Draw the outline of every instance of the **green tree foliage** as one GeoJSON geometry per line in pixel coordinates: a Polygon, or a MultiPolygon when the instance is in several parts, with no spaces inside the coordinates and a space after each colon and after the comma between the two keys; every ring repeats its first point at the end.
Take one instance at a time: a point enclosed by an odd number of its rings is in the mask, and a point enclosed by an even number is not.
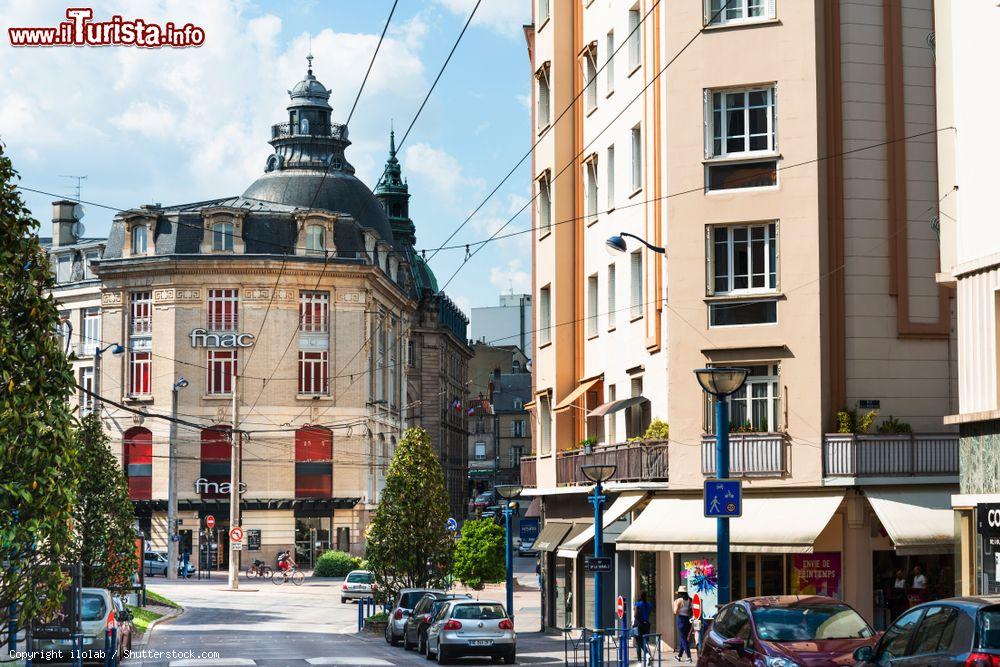
{"type": "Polygon", "coordinates": [[[838,429],[838,433],[867,434],[875,421],[878,415],[877,411],[872,410],[863,415],[859,415],[857,410],[845,408],[840,411],[836,414],[838,429]]]}
{"type": "Polygon", "coordinates": [[[83,563],[83,586],[122,590],[129,587],[131,576],[137,569],[133,526],[135,519],[134,508],[129,498],[127,481],[122,468],[112,454],[100,420],[95,412],[83,418],[81,427],[77,432],[78,463],[80,468],[77,501],[74,512],[76,534],[69,561],[83,563]]]}
{"type": "Polygon", "coordinates": [[[462,534],[455,548],[455,556],[454,575],[465,585],[475,589],[481,589],[484,583],[494,583],[503,580],[506,574],[505,557],[505,530],[491,519],[467,520],[462,527],[462,534]]]}
{"type": "Polygon", "coordinates": [[[317,560],[313,573],[314,576],[323,577],[342,577],[347,575],[351,571],[355,569],[360,569],[360,559],[342,551],[331,550],[323,553],[317,560]]]}
{"type": "Polygon", "coordinates": [[[448,497],[445,490],[443,471],[425,430],[411,427],[404,432],[388,469],[386,485],[368,530],[366,558],[382,596],[394,596],[401,588],[441,587],[451,566],[453,543],[446,526],[448,515],[448,497]]]}
{"type": "Polygon", "coordinates": [[[59,570],[72,539],[72,511],[75,500],[76,473],[72,415],[67,402],[75,382],[59,337],[54,334],[60,322],[57,305],[47,293],[54,285],[49,263],[37,237],[38,222],[32,218],[16,189],[17,174],[0,143],[0,563],[0,641],[7,631],[6,615],[10,602],[17,602],[20,622],[52,613],[61,602],[60,592],[69,581],[59,570]]]}

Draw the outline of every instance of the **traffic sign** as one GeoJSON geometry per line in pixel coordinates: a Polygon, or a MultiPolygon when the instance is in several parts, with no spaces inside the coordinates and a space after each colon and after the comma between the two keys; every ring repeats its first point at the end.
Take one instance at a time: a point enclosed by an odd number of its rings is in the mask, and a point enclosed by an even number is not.
{"type": "Polygon", "coordinates": [[[215,519],[213,515],[207,515],[205,518],[205,524],[209,529],[213,529],[215,526],[215,519]]]}
{"type": "Polygon", "coordinates": [[[737,479],[711,479],[704,482],[704,516],[708,518],[725,518],[740,517],[742,513],[742,504],[741,481],[737,479]]]}
{"type": "Polygon", "coordinates": [[[696,593],[692,598],[692,615],[694,619],[698,619],[701,617],[702,609],[702,602],[699,594],[696,593]]]}
{"type": "Polygon", "coordinates": [[[457,521],[453,518],[449,518],[446,523],[446,528],[451,532],[456,532],[458,528],[457,521]]]}
{"type": "Polygon", "coordinates": [[[230,545],[230,549],[233,551],[241,551],[243,550],[243,546],[242,542],[231,542],[230,545]]]}
{"type": "Polygon", "coordinates": [[[585,558],[585,571],[593,573],[598,572],[612,572],[612,561],[611,557],[595,557],[589,556],[585,558]]]}
{"type": "Polygon", "coordinates": [[[623,596],[619,595],[616,601],[616,614],[619,619],[623,619],[625,612],[625,604],[623,596]]]}
{"type": "Polygon", "coordinates": [[[229,534],[231,542],[238,543],[242,542],[243,536],[243,530],[240,526],[235,526],[230,530],[229,534]]]}

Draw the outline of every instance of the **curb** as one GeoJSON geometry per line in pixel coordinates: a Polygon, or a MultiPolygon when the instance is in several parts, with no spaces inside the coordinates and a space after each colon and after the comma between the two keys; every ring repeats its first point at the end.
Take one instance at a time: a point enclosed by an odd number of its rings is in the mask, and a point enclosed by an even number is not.
{"type": "Polygon", "coordinates": [[[162,616],[159,618],[152,621],[147,628],[146,632],[142,633],[142,636],[140,642],[134,650],[141,650],[145,648],[155,628],[162,623],[168,622],[181,616],[187,610],[181,606],[177,611],[177,613],[162,616]]]}

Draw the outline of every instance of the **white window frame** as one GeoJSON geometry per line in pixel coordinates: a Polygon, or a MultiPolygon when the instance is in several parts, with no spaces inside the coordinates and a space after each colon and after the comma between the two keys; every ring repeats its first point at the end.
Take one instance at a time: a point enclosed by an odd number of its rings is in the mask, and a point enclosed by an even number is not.
{"type": "Polygon", "coordinates": [[[610,96],[614,92],[615,86],[614,56],[615,54],[615,43],[614,30],[609,30],[606,36],[605,74],[606,88],[606,96],[610,96]]]}
{"type": "Polygon", "coordinates": [[[84,279],[93,279],[97,277],[93,272],[90,263],[93,260],[98,260],[101,258],[101,254],[100,250],[90,250],[83,253],[83,272],[84,279]]]}
{"type": "Polygon", "coordinates": [[[776,18],[775,0],[727,0],[704,0],[704,26],[720,26],[751,23],[773,20],[776,18]],[[755,8],[759,8],[760,13],[755,16],[749,14],[755,8]]]}
{"type": "Polygon", "coordinates": [[[148,253],[148,240],[149,230],[146,225],[141,223],[133,226],[130,233],[131,237],[130,254],[133,256],[140,255],[144,255],[148,253]],[[141,237],[141,243],[137,244],[137,242],[141,237]]]}
{"type": "Polygon", "coordinates": [[[485,441],[478,441],[474,443],[474,460],[481,461],[486,460],[486,445],[485,441]]]}
{"type": "Polygon", "coordinates": [[[535,75],[536,81],[536,130],[540,134],[548,128],[551,122],[551,84],[549,74],[550,63],[546,61],[538,70],[535,75]]]}
{"type": "Polygon", "coordinates": [[[582,72],[584,87],[584,104],[585,114],[589,114],[596,110],[598,102],[597,87],[597,44],[596,41],[590,44],[582,50],[580,61],[582,72]]]}
{"type": "Polygon", "coordinates": [[[213,252],[233,252],[235,245],[235,226],[232,222],[226,221],[217,222],[212,225],[212,248],[213,252]]]}
{"type": "Polygon", "coordinates": [[[152,293],[149,291],[138,291],[130,293],[130,315],[129,330],[131,335],[148,335],[152,333],[151,323],[152,313],[152,293]]]}
{"type": "Polygon", "coordinates": [[[68,254],[64,254],[57,257],[56,283],[67,283],[72,281],[72,255],[68,254]]]}
{"type": "Polygon", "coordinates": [[[583,165],[584,195],[584,203],[586,223],[588,225],[597,222],[599,210],[598,197],[598,161],[597,154],[593,153],[585,161],[583,165]]]}
{"type": "Polygon", "coordinates": [[[512,445],[509,450],[510,468],[515,468],[519,467],[521,458],[524,456],[524,447],[520,445],[512,445]]]}
{"type": "Polygon", "coordinates": [[[152,353],[148,351],[133,351],[129,353],[129,395],[133,397],[149,396],[151,392],[152,375],[151,371],[152,353]],[[141,373],[136,372],[143,368],[147,370],[144,378],[141,373]]]}
{"type": "Polygon", "coordinates": [[[641,124],[637,124],[631,129],[632,171],[631,177],[633,194],[641,190],[643,186],[643,145],[641,124]]]}
{"type": "Polygon", "coordinates": [[[776,220],[761,223],[714,225],[707,226],[707,251],[708,267],[706,291],[709,296],[775,294],[780,288],[780,251],[778,226],[776,220]],[[747,258],[747,273],[740,276],[747,278],[747,288],[736,288],[735,256],[738,243],[746,246],[747,258]],[[715,239],[718,231],[725,230],[726,262],[725,273],[721,275],[716,260],[716,246],[722,244],[715,239]],[[755,273],[753,265],[753,250],[756,243],[763,247],[764,264],[762,273],[755,273]],[[754,275],[763,275],[764,286],[753,287],[754,275]],[[735,241],[737,230],[745,230],[746,241],[735,241]],[[759,230],[763,232],[761,240],[755,242],[753,238],[754,230],[759,230]],[[716,278],[725,278],[724,289],[718,289],[716,278]],[[774,285],[770,284],[770,276],[774,273],[774,285]],[[772,268],[772,253],[774,264],[772,268]]]}
{"type": "Polygon", "coordinates": [[[777,152],[776,113],[777,86],[773,84],[762,86],[743,87],[720,89],[706,89],[704,95],[705,117],[705,157],[712,159],[741,159],[764,155],[773,155],[777,152]],[[768,143],[764,148],[750,149],[751,137],[763,136],[759,133],[752,135],[750,131],[750,93],[764,92],[766,96],[765,108],[770,112],[766,114],[767,128],[764,134],[768,143]],[[743,110],[743,133],[730,136],[726,134],[727,126],[727,103],[729,95],[743,95],[742,106],[733,108],[743,110]],[[730,152],[728,148],[728,140],[742,138],[743,149],[730,152]],[[717,149],[715,144],[717,126],[719,131],[717,149]]]}
{"type": "Polygon", "coordinates": [[[536,180],[538,191],[536,202],[537,213],[538,217],[538,227],[539,237],[543,237],[551,232],[552,224],[552,205],[550,175],[549,170],[545,170],[536,180]]]}
{"type": "Polygon", "coordinates": [[[94,355],[95,349],[101,346],[101,311],[99,307],[90,307],[83,310],[83,317],[79,355],[88,357],[94,355]]]}
{"type": "Polygon", "coordinates": [[[552,320],[551,285],[545,285],[539,289],[539,329],[539,345],[546,345],[552,343],[552,334],[551,330],[552,320]]]}
{"type": "Polygon", "coordinates": [[[538,22],[540,29],[550,18],[550,0],[538,0],[538,22]]]}
{"type": "Polygon", "coordinates": [[[611,330],[616,327],[617,297],[616,274],[616,265],[612,263],[608,265],[607,282],[607,311],[608,329],[611,330]]]}
{"type": "Polygon", "coordinates": [[[324,225],[314,224],[307,224],[305,231],[305,252],[308,254],[322,254],[326,252],[326,242],[327,230],[324,225]]]}
{"type": "Polygon", "coordinates": [[[742,410],[756,432],[778,432],[781,422],[780,363],[771,363],[763,364],[741,365],[749,367],[751,373],[747,378],[746,382],[740,390],[729,397],[730,405],[730,423],[739,426],[735,421],[735,416],[742,410]],[[753,408],[754,401],[763,401],[766,406],[768,423],[766,428],[761,428],[761,423],[755,423],[753,408]],[[763,396],[753,397],[754,388],[763,386],[763,396]]]}
{"type": "Polygon", "coordinates": [[[234,370],[238,373],[238,350],[234,348],[225,350],[209,350],[207,354],[207,394],[213,396],[224,396],[231,395],[234,370]],[[217,366],[221,370],[218,383],[215,379],[215,371],[217,366]]]}
{"type": "Polygon", "coordinates": [[[644,308],[643,298],[644,286],[643,263],[643,255],[642,250],[637,250],[629,254],[630,266],[630,319],[635,320],[643,316],[644,308]]]}
{"type": "MultiPolygon", "coordinates": [[[[606,434],[608,444],[617,444],[617,412],[607,415],[606,434]]],[[[612,402],[616,400],[616,384],[609,384],[607,387],[607,401],[612,402]]]]}
{"type": "Polygon", "coordinates": [[[606,156],[606,188],[607,210],[611,212],[615,207],[615,148],[613,144],[607,147],[606,156]]]}
{"type": "Polygon", "coordinates": [[[642,66],[642,18],[639,5],[637,4],[628,10],[628,26],[629,34],[628,39],[629,71],[630,75],[642,66]]]}
{"type": "Polygon", "coordinates": [[[599,333],[598,321],[599,299],[599,281],[598,274],[595,273],[587,277],[587,333],[588,337],[596,337],[599,333]]]}
{"type": "Polygon", "coordinates": [[[94,408],[95,400],[93,396],[86,391],[92,392],[95,390],[94,379],[94,375],[95,371],[94,367],[82,367],[80,373],[80,384],[81,388],[79,404],[80,414],[83,415],[89,414],[94,408]]]}
{"type": "Polygon", "coordinates": [[[303,333],[329,333],[329,292],[309,291],[301,291],[299,298],[299,331],[303,333]]]}
{"type": "Polygon", "coordinates": [[[549,393],[545,393],[538,396],[537,399],[539,426],[539,455],[544,456],[551,454],[552,448],[552,424],[551,397],[549,393]]]}
{"type": "Polygon", "coordinates": [[[517,438],[521,438],[525,437],[525,420],[521,419],[516,419],[511,421],[511,436],[517,438]]]}
{"type": "Polygon", "coordinates": [[[224,288],[222,289],[209,289],[207,304],[207,330],[212,331],[237,331],[239,327],[239,289],[224,288]],[[215,308],[217,303],[221,309],[215,308]]]}
{"type": "Polygon", "coordinates": [[[329,394],[329,360],[328,351],[306,350],[300,350],[298,357],[298,394],[305,396],[324,396],[329,394]]]}

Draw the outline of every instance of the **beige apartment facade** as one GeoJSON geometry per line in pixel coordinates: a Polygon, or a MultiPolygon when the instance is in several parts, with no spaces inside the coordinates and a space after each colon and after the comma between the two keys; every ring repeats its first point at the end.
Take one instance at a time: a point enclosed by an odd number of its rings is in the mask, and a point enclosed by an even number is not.
{"type": "Polygon", "coordinates": [[[672,644],[671,592],[715,565],[714,524],[701,515],[702,484],[715,473],[710,407],[692,371],[711,364],[749,367],[748,385],[731,401],[731,476],[742,478],[748,509],[733,524],[734,597],[822,590],[848,601],[880,628],[918,596],[945,596],[956,589],[950,494],[957,489],[958,433],[941,422],[955,407],[953,303],[938,283],[936,133],[932,2],[747,2],[584,2],[536,2],[534,30],[529,31],[537,133],[545,94],[555,121],[534,150],[535,179],[573,163],[549,184],[555,221],[546,235],[546,203],[536,205],[535,490],[543,498],[545,591],[545,624],[555,627],[592,624],[592,586],[581,571],[592,517],[577,468],[598,458],[619,462],[606,511],[606,549],[616,557],[615,590],[633,598],[641,589],[654,596],[658,631],[672,644]],[[609,301],[600,286],[623,283],[621,263],[610,264],[604,240],[622,230],[666,249],[661,256],[628,237],[627,266],[640,268],[641,279],[609,301]],[[670,424],[669,441],[623,442],[637,404],[670,424]],[[916,567],[934,576],[929,589],[901,601],[884,588],[887,578],[916,567]],[[836,433],[841,409],[879,414],[869,433],[836,433]],[[609,202],[599,188],[595,208],[590,178],[607,187],[610,165],[615,194],[609,202]],[[622,378],[641,376],[641,391],[621,392],[622,378]],[[627,308],[609,325],[610,304],[627,308]],[[592,453],[580,445],[587,436],[598,439],[592,453]],[[588,296],[596,276],[598,300],[588,296]]]}

